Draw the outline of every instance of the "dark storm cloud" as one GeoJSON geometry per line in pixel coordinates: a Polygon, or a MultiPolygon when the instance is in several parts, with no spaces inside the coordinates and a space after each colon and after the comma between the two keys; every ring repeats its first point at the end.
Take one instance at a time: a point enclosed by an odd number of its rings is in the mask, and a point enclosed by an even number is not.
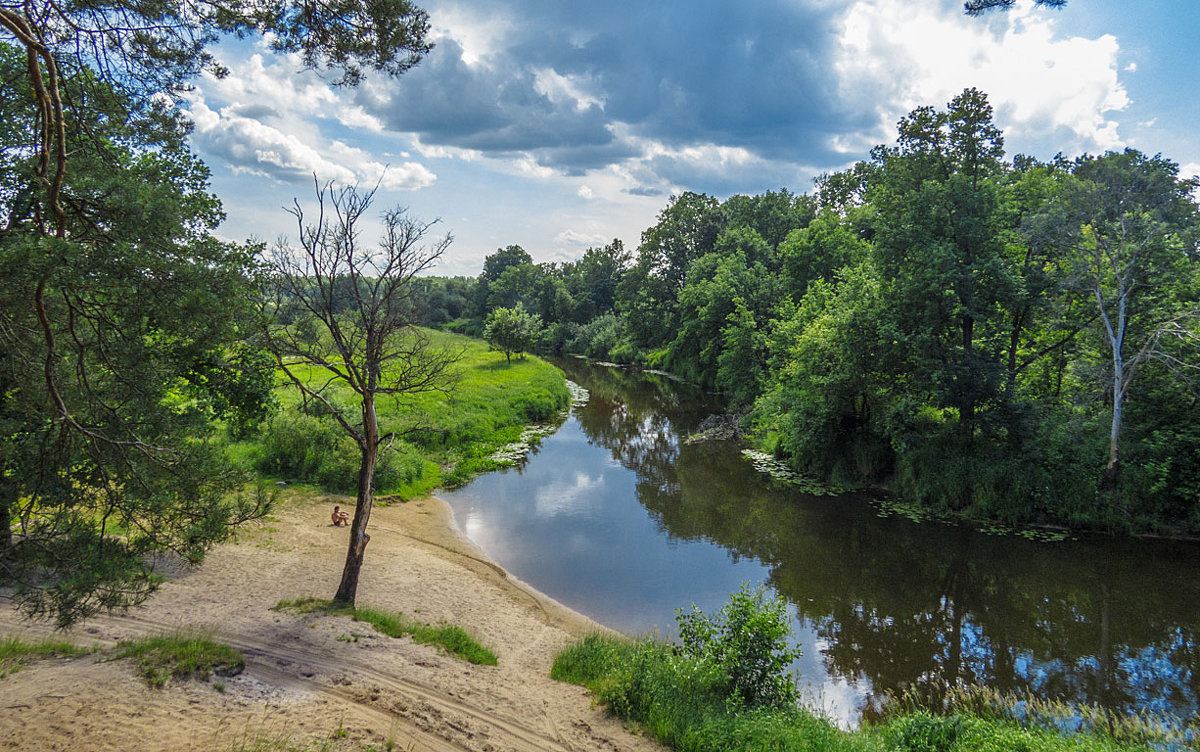
{"type": "MultiPolygon", "coordinates": [[[[511,0],[507,4],[472,0],[457,6],[485,24],[504,29],[488,55],[471,66],[462,61],[462,48],[454,38],[443,39],[422,64],[393,86],[385,100],[364,95],[361,103],[395,130],[418,132],[423,143],[475,149],[492,155],[527,152],[543,164],[572,175],[637,155],[639,139],[675,148],[707,144],[741,147],[764,159],[811,163],[844,162],[827,148],[830,135],[875,125],[871,112],[848,112],[837,102],[835,73],[820,61],[834,58],[836,8],[815,8],[804,2],[775,0],[754,3],[700,2],[578,4],[541,0],[511,0]],[[583,94],[582,101],[545,88],[546,74],[567,78],[583,94]]],[[[435,26],[438,21],[438,3],[428,4],[435,26]]]]}

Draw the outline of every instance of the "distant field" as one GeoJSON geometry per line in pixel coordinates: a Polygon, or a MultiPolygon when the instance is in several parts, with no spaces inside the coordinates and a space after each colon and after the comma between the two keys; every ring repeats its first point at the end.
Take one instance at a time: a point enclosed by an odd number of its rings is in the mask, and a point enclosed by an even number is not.
{"type": "MultiPolygon", "coordinates": [[[[552,419],[568,406],[569,396],[562,372],[532,355],[507,362],[501,353],[490,351],[484,342],[459,335],[423,330],[435,347],[445,347],[462,354],[453,367],[455,379],[446,391],[377,399],[377,411],[383,431],[411,431],[383,454],[376,480],[377,492],[406,498],[444,485],[457,486],[476,474],[495,467],[489,456],[500,446],[517,440],[525,424],[552,419]]],[[[331,491],[352,492],[358,465],[358,449],[318,404],[303,405],[300,392],[280,372],[276,396],[280,409],[264,424],[257,438],[230,444],[231,453],[243,465],[273,477],[319,485],[331,491]]],[[[358,415],[357,396],[346,386],[333,383],[325,393],[350,416],[358,415]]],[[[314,368],[308,375],[308,384],[327,380],[327,375],[314,368]]]]}

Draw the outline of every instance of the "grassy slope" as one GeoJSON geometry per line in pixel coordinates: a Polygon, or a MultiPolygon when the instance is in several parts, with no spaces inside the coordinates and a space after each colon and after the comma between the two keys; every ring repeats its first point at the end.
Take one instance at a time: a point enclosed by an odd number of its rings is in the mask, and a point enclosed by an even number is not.
{"type": "MultiPolygon", "coordinates": [[[[424,465],[417,470],[399,474],[398,479],[384,481],[378,490],[406,498],[442,485],[456,486],[473,476],[496,467],[490,456],[498,447],[517,440],[526,424],[549,420],[568,407],[569,397],[562,372],[536,357],[515,358],[510,362],[479,340],[442,332],[426,331],[434,345],[462,352],[453,369],[457,379],[447,391],[379,399],[376,408],[384,431],[417,429],[392,446],[398,463],[424,465]]],[[[231,452],[245,465],[254,466],[264,455],[265,436],[231,445],[231,452]]],[[[352,482],[352,468],[358,467],[354,449],[344,442],[336,451],[339,474],[346,484],[329,490],[347,491],[352,482]]],[[[301,395],[280,372],[276,395],[282,411],[293,411],[301,404],[301,395]]],[[[350,415],[356,414],[357,396],[347,387],[335,382],[326,393],[350,415]]],[[[320,482],[320,477],[278,473],[289,480],[320,482]]],[[[325,380],[315,369],[309,375],[310,381],[325,380]]]]}

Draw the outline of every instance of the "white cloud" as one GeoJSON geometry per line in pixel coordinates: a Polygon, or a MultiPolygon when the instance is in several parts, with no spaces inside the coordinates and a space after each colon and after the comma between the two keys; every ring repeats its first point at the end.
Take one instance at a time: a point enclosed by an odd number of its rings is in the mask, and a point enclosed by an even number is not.
{"type": "Polygon", "coordinates": [[[583,111],[591,107],[604,108],[604,98],[590,94],[585,90],[593,87],[579,77],[561,75],[551,68],[542,68],[534,72],[534,90],[545,96],[553,103],[566,102],[572,102],[576,111],[583,111]]]}
{"type": "Polygon", "coordinates": [[[592,199],[595,195],[593,191],[589,186],[585,185],[581,185],[578,190],[577,193],[581,198],[586,199],[592,199]]]}
{"type": "Polygon", "coordinates": [[[555,242],[560,245],[573,246],[580,248],[598,247],[604,245],[607,241],[606,236],[599,234],[592,234],[581,232],[571,229],[567,229],[562,231],[555,236],[555,242]]]}
{"type": "MultiPolygon", "coordinates": [[[[839,54],[835,63],[843,98],[851,102],[874,102],[880,121],[876,142],[891,139],[898,116],[919,105],[943,106],[964,88],[975,87],[987,93],[997,113],[997,119],[1008,135],[1040,140],[1056,131],[1060,147],[1102,151],[1123,145],[1116,122],[1109,114],[1125,109],[1131,102],[1118,78],[1118,41],[1109,34],[1096,39],[1057,37],[1053,13],[1033,12],[1031,0],[1023,0],[1013,11],[984,23],[935,3],[922,4],[901,0],[861,0],[848,9],[842,19],[839,54]]],[[[858,151],[861,141],[852,139],[832,146],[843,151],[858,151]]]]}
{"type": "Polygon", "coordinates": [[[321,181],[331,180],[341,183],[380,183],[385,188],[414,190],[431,185],[437,177],[421,164],[412,162],[390,167],[373,159],[364,151],[336,140],[326,142],[323,149],[316,148],[294,133],[286,132],[257,119],[238,114],[237,107],[227,107],[217,112],[199,98],[192,103],[188,114],[195,124],[193,139],[209,153],[217,155],[229,162],[235,171],[252,173],[290,182],[309,180],[314,174],[321,181]]]}
{"type": "Polygon", "coordinates": [[[472,9],[456,3],[434,3],[431,9],[432,28],[430,37],[435,42],[453,37],[461,46],[461,59],[465,64],[474,65],[484,62],[500,48],[502,39],[511,31],[514,25],[511,19],[501,16],[498,6],[490,5],[486,13],[481,14],[472,9]]]}

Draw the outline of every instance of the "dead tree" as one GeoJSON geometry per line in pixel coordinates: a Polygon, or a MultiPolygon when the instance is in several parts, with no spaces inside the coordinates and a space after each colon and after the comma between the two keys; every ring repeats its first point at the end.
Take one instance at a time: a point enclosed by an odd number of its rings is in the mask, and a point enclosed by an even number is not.
{"type": "Polygon", "coordinates": [[[316,217],[310,221],[297,200],[291,210],[299,226],[299,248],[280,240],[267,260],[269,294],[264,297],[267,342],[280,367],[306,399],[320,403],[358,446],[361,454],[355,510],[342,580],[333,600],[353,605],[368,536],[367,529],[373,502],[373,480],[380,451],[398,437],[416,428],[382,430],[376,413],[377,400],[446,389],[458,352],[433,346],[426,334],[415,327],[416,276],[431,267],[451,243],[451,236],[429,237],[435,222],[414,221],[402,208],[384,212],[382,236],[376,248],[369,249],[360,244],[360,225],[376,191],[316,185],[316,217]],[[344,407],[330,397],[330,390],[340,384],[356,393],[359,405],[344,407]]]}

